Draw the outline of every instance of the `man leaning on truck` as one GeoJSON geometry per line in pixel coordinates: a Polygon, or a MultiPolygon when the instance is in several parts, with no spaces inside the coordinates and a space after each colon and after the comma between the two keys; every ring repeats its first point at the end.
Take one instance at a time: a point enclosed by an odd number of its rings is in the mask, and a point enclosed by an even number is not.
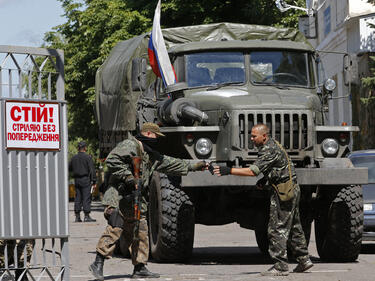
{"type": "MultiPolygon", "coordinates": [[[[308,254],[307,245],[300,221],[299,209],[300,193],[300,188],[296,180],[296,176],[293,164],[283,147],[276,141],[269,136],[269,128],[264,124],[257,124],[252,128],[251,135],[251,140],[258,149],[258,158],[250,167],[240,168],[232,168],[225,166],[215,166],[214,173],[219,176],[231,174],[241,176],[256,176],[263,173],[265,179],[273,186],[270,201],[270,213],[268,229],[269,247],[269,253],[275,264],[266,271],[260,274],[264,276],[284,276],[289,275],[287,259],[287,244],[290,243],[292,251],[298,262],[297,267],[292,271],[297,272],[304,272],[313,266],[308,254]]],[[[259,189],[264,187],[258,184],[259,189]]]]}
{"type": "Polygon", "coordinates": [[[105,210],[105,216],[108,222],[108,225],[99,240],[96,249],[96,260],[88,267],[92,274],[99,280],[104,280],[103,271],[104,260],[111,257],[115,249],[117,242],[123,234],[131,254],[134,268],[132,278],[159,278],[159,274],[150,272],[146,267],[149,254],[149,247],[148,228],[146,219],[147,209],[148,185],[154,171],[175,175],[185,175],[190,171],[196,171],[206,169],[206,163],[202,161],[193,164],[188,161],[163,155],[157,152],[157,148],[158,137],[163,136],[158,125],[153,123],[144,123],[140,134],[135,137],[131,137],[119,143],[109,154],[106,160],[108,170],[111,174],[109,181],[110,191],[112,186],[117,189],[118,193],[117,199],[108,201],[112,201],[105,210]],[[140,212],[140,218],[135,218],[134,212],[135,192],[137,189],[141,189],[140,212]],[[136,168],[133,161],[134,157],[138,157],[141,161],[139,174],[135,173],[136,168]],[[140,177],[141,181],[137,180],[138,174],[140,177]]]}

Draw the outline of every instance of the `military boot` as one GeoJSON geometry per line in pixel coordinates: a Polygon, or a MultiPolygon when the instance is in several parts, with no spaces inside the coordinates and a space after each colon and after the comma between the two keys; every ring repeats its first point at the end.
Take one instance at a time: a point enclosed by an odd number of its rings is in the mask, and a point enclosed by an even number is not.
{"type": "Polygon", "coordinates": [[[75,222],[82,222],[80,215],[80,214],[78,211],[76,214],[75,212],[76,219],[75,217],[75,222]]]}
{"type": "Polygon", "coordinates": [[[103,272],[104,260],[104,256],[99,253],[97,253],[95,261],[89,266],[89,270],[97,280],[103,281],[104,279],[103,272]]]}
{"type": "Polygon", "coordinates": [[[267,271],[261,272],[261,275],[264,276],[288,276],[289,274],[288,270],[284,271],[278,270],[280,269],[275,268],[275,266],[270,267],[267,271]]]}
{"type": "Polygon", "coordinates": [[[86,213],[84,218],[84,222],[96,222],[96,219],[91,218],[89,214],[90,213],[86,213]]]}
{"type": "Polygon", "coordinates": [[[160,276],[159,274],[150,272],[146,267],[144,264],[138,264],[134,266],[134,272],[133,270],[132,278],[159,278],[160,276]]]}
{"type": "Polygon", "coordinates": [[[314,265],[310,259],[308,259],[306,260],[301,262],[294,268],[293,272],[300,273],[304,272],[311,268],[314,265]]]}

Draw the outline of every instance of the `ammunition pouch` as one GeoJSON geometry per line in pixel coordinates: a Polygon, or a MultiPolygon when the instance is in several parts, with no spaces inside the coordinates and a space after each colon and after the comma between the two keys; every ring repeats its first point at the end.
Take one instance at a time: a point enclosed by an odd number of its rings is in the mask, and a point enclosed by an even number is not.
{"type": "Polygon", "coordinates": [[[292,179],[292,175],[291,168],[292,163],[290,161],[288,154],[279,142],[275,141],[275,142],[284,153],[286,158],[288,162],[289,179],[287,182],[278,184],[277,185],[273,184],[272,185],[275,189],[281,201],[288,201],[294,198],[294,190],[295,184],[292,179]]]}
{"type": "Polygon", "coordinates": [[[120,213],[119,209],[111,207],[107,207],[104,212],[104,216],[108,223],[108,224],[114,228],[116,227],[123,228],[124,224],[124,220],[121,214],[120,213]]]}
{"type": "Polygon", "coordinates": [[[295,184],[292,179],[289,179],[287,182],[278,184],[277,185],[273,184],[272,185],[277,193],[281,201],[288,201],[294,198],[294,190],[295,184]]]}

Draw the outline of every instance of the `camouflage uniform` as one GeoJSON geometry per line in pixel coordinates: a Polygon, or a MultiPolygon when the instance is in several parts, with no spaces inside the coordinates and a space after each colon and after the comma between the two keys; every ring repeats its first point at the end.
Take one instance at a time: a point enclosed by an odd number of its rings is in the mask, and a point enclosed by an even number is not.
{"type": "Polygon", "coordinates": [[[32,254],[35,243],[35,240],[0,240],[0,268],[5,268],[5,245],[7,245],[8,263],[8,267],[12,264],[14,263],[14,252],[16,245],[17,247],[17,258],[18,268],[23,268],[25,260],[24,255],[24,249],[26,249],[26,253],[27,257],[26,259],[27,265],[28,265],[31,259],[32,254]]]}
{"type": "Polygon", "coordinates": [[[139,224],[138,240],[135,244],[133,240],[134,218],[134,212],[132,202],[124,198],[128,195],[131,194],[132,190],[116,189],[119,185],[125,182],[127,178],[132,176],[132,157],[141,155],[142,159],[140,170],[144,189],[146,191],[154,171],[158,171],[163,173],[177,175],[185,175],[192,170],[192,165],[187,161],[166,156],[161,156],[158,160],[141,150],[138,141],[132,137],[129,139],[125,140],[117,145],[108,156],[106,162],[108,168],[111,173],[110,186],[103,198],[103,204],[107,205],[107,208],[119,208],[124,223],[122,227],[114,227],[108,224],[105,231],[99,240],[96,250],[100,254],[107,258],[111,256],[121,235],[123,234],[132,256],[132,262],[134,265],[139,264],[147,264],[149,252],[148,228],[146,219],[147,207],[147,201],[145,195],[142,195],[141,214],[141,218],[139,224]]]}
{"type": "MultiPolygon", "coordinates": [[[[306,241],[300,220],[299,208],[300,194],[300,188],[296,181],[296,176],[294,166],[290,160],[293,181],[295,185],[294,190],[294,197],[288,201],[281,201],[273,187],[270,199],[270,215],[268,229],[268,237],[270,242],[269,249],[270,256],[274,260],[276,269],[282,271],[288,271],[287,254],[287,243],[290,243],[293,253],[300,264],[309,259],[306,241]]],[[[267,178],[269,183],[276,185],[280,183],[286,182],[289,178],[288,160],[284,152],[271,137],[265,144],[259,148],[258,155],[258,159],[249,168],[257,175],[261,173],[267,178]]]]}

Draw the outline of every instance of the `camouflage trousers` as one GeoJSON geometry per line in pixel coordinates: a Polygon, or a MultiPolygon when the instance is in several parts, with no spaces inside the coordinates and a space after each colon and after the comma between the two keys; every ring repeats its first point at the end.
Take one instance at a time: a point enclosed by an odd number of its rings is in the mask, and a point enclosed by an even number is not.
{"type": "Polygon", "coordinates": [[[122,214],[127,213],[132,213],[130,212],[121,212],[124,220],[124,224],[122,228],[120,227],[113,227],[108,224],[104,232],[100,238],[96,247],[96,251],[105,257],[110,258],[115,250],[117,241],[120,239],[121,235],[125,238],[123,241],[125,243],[125,247],[128,248],[132,258],[133,265],[140,264],[138,263],[147,264],[149,256],[149,246],[148,227],[146,217],[142,214],[139,223],[139,228],[138,235],[139,239],[135,240],[133,239],[134,235],[134,231],[135,223],[133,218],[122,214]]]}
{"type": "Polygon", "coordinates": [[[272,259],[274,260],[276,269],[285,271],[288,270],[287,245],[289,245],[298,262],[302,262],[309,258],[306,241],[300,220],[299,206],[300,196],[300,188],[297,183],[294,190],[295,197],[288,201],[280,201],[276,191],[273,190],[270,200],[270,215],[268,229],[268,237],[270,242],[269,247],[269,253],[272,259]]]}
{"type": "Polygon", "coordinates": [[[5,268],[6,264],[5,259],[5,248],[7,248],[7,256],[8,266],[13,264],[19,268],[23,268],[28,265],[31,259],[32,254],[35,243],[35,240],[0,240],[0,268],[5,268]],[[25,260],[25,252],[26,254],[26,261],[25,260]],[[16,262],[15,259],[15,254],[16,256],[16,262]]]}

